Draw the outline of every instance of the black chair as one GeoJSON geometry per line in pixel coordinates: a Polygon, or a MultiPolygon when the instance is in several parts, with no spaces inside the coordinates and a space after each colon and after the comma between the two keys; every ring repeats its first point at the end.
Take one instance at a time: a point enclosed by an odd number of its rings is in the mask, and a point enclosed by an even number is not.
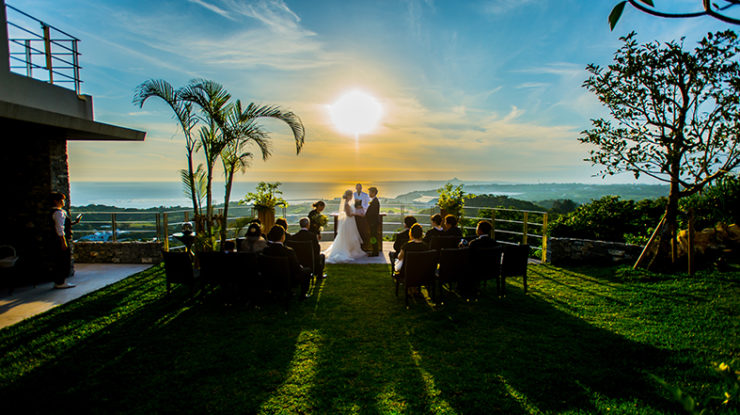
{"type": "Polygon", "coordinates": [[[405,305],[408,306],[409,294],[409,288],[416,287],[426,286],[432,290],[432,298],[435,298],[435,273],[437,266],[437,262],[438,252],[433,250],[405,252],[402,268],[399,274],[394,275],[396,282],[396,296],[398,296],[398,289],[401,282],[404,286],[405,296],[405,305]]]}
{"type": "Polygon", "coordinates": [[[237,252],[241,252],[246,251],[245,242],[246,244],[246,238],[244,237],[239,237],[235,239],[236,244],[236,248],[237,252]]]}
{"type": "Polygon", "coordinates": [[[309,241],[299,241],[292,240],[286,241],[286,245],[295,251],[300,265],[311,272],[311,284],[314,284],[317,273],[317,264],[315,262],[315,254],[313,250],[313,242],[309,241]]]}
{"type": "Polygon", "coordinates": [[[187,252],[172,252],[162,251],[165,269],[166,279],[166,289],[169,294],[171,287],[173,283],[186,285],[190,286],[191,290],[194,288],[196,280],[191,257],[187,252]]]}
{"type": "Polygon", "coordinates": [[[437,271],[437,280],[439,287],[441,296],[444,294],[444,283],[451,287],[452,284],[457,282],[468,273],[469,259],[469,250],[464,248],[448,248],[440,250],[438,259],[439,267],[437,271]]]}
{"type": "Polygon", "coordinates": [[[213,285],[221,285],[227,278],[227,253],[215,251],[217,252],[202,252],[197,255],[200,272],[200,277],[203,283],[213,285]]]}
{"type": "Polygon", "coordinates": [[[527,289],[527,267],[529,256],[530,246],[525,244],[518,245],[505,245],[503,249],[503,255],[501,267],[501,294],[504,295],[506,290],[505,285],[505,281],[507,277],[519,276],[523,276],[523,290],[526,295],[527,289]]]}
{"type": "Polygon", "coordinates": [[[225,262],[223,268],[223,275],[220,276],[223,294],[230,300],[235,300],[242,298],[247,301],[251,302],[256,300],[261,287],[258,275],[258,263],[257,254],[244,252],[230,252],[225,257],[225,262]]]}
{"type": "Polygon", "coordinates": [[[497,295],[501,295],[501,261],[503,248],[499,246],[485,248],[471,249],[470,258],[470,270],[468,274],[469,281],[467,282],[470,286],[471,292],[477,292],[480,281],[485,285],[490,280],[495,280],[496,284],[496,289],[497,295]]]}
{"type": "Polygon", "coordinates": [[[454,236],[441,236],[439,237],[432,237],[430,241],[430,248],[433,250],[437,250],[454,248],[458,248],[460,242],[462,238],[454,236]]]}
{"type": "Polygon", "coordinates": [[[15,268],[18,257],[15,248],[10,245],[0,245],[0,271],[4,275],[8,276],[9,295],[12,295],[14,289],[16,284],[16,268],[15,268]]]}
{"type": "Polygon", "coordinates": [[[289,259],[285,257],[268,256],[263,254],[258,254],[258,262],[261,278],[265,288],[269,290],[273,295],[280,296],[284,296],[286,310],[289,306],[292,295],[291,287],[292,283],[292,279],[289,259]]]}

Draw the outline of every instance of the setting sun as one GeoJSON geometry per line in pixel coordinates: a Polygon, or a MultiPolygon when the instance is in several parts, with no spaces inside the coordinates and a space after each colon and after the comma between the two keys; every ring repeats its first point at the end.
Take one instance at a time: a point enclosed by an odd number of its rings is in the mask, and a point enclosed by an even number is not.
{"type": "Polygon", "coordinates": [[[382,113],[382,107],[379,101],[374,97],[360,90],[353,90],[343,95],[333,104],[328,106],[329,112],[332,122],[340,132],[355,136],[371,132],[378,126],[382,113]]]}

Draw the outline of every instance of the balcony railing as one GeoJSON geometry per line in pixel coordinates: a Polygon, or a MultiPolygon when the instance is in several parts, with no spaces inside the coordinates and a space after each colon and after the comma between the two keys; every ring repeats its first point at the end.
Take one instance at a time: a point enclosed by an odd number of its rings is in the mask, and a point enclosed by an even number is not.
{"type": "Polygon", "coordinates": [[[72,89],[79,95],[81,85],[78,43],[79,39],[20,10],[6,3],[9,45],[10,68],[12,72],[72,89]]]}
{"type": "MultiPolygon", "coordinates": [[[[173,233],[181,231],[182,224],[190,220],[192,211],[188,210],[176,210],[155,212],[123,211],[77,212],[73,210],[72,214],[83,213],[83,219],[74,229],[74,239],[79,240],[91,240],[104,242],[154,240],[161,241],[167,246],[180,246],[180,242],[170,237],[173,233]]],[[[481,220],[491,221],[494,226],[494,236],[499,242],[514,244],[523,243],[541,247],[543,261],[547,248],[547,228],[548,216],[547,212],[484,207],[466,206],[464,210],[464,218],[469,220],[467,226],[463,225],[463,231],[474,236],[475,230],[474,222],[481,220]]],[[[383,234],[387,239],[403,228],[403,218],[408,215],[413,215],[425,229],[431,228],[430,216],[438,211],[435,206],[421,203],[382,203],[380,212],[385,215],[383,219],[383,234]]],[[[256,217],[256,213],[251,206],[230,206],[229,211],[229,222],[227,228],[227,237],[235,238],[237,229],[241,229],[240,236],[246,231],[246,227],[240,228],[236,227],[238,219],[256,217]]],[[[289,224],[288,232],[293,233],[299,230],[297,223],[300,218],[307,215],[308,211],[300,213],[288,213],[283,207],[277,214],[285,218],[289,224]]],[[[334,221],[330,218],[322,233],[322,241],[332,241],[334,236],[334,221]]],[[[339,210],[339,204],[336,200],[327,203],[324,213],[328,215],[339,210]]],[[[221,214],[221,210],[217,209],[215,213],[221,214]]]]}

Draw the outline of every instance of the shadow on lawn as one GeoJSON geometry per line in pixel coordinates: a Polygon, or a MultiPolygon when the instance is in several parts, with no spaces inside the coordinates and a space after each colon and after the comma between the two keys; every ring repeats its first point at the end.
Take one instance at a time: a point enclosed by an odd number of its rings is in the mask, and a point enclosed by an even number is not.
{"type": "Polygon", "coordinates": [[[151,412],[326,413],[452,412],[463,413],[526,413],[536,411],[595,411],[595,396],[628,404],[638,400],[640,406],[659,407],[661,401],[643,374],[662,363],[664,356],[656,349],[623,338],[556,309],[550,303],[511,286],[507,299],[495,299],[494,288],[488,287],[479,302],[467,303],[448,295],[448,304],[437,309],[419,300],[407,310],[396,296],[385,266],[333,266],[329,267],[330,276],[312,299],[294,306],[286,316],[278,305],[255,311],[242,306],[225,307],[212,296],[193,301],[181,289],[165,297],[161,270],[105,291],[97,301],[75,304],[16,328],[12,336],[0,331],[0,351],[9,350],[61,326],[69,328],[58,337],[49,336],[48,360],[0,391],[2,402],[23,402],[25,412],[61,412],[87,408],[95,412],[147,413],[151,412]],[[142,305],[112,322],[86,336],[84,330],[119,306],[139,296],[150,296],[142,305]],[[76,331],[85,339],[66,338],[76,331]]]}
{"type": "Polygon", "coordinates": [[[631,341],[558,310],[550,304],[513,287],[505,299],[495,299],[495,288],[487,288],[479,301],[470,304],[456,299],[441,308],[433,309],[421,302],[404,311],[403,300],[394,298],[392,284],[380,271],[350,280],[329,282],[328,292],[337,285],[337,291],[356,292],[356,297],[326,296],[330,299],[319,306],[317,327],[323,338],[308,407],[319,412],[344,412],[360,409],[367,413],[409,412],[508,413],[577,410],[589,413],[595,411],[594,400],[607,398],[628,406],[640,400],[641,405],[656,408],[665,404],[644,374],[661,364],[665,356],[655,348],[631,341]],[[351,316],[342,311],[353,309],[351,316]]]}

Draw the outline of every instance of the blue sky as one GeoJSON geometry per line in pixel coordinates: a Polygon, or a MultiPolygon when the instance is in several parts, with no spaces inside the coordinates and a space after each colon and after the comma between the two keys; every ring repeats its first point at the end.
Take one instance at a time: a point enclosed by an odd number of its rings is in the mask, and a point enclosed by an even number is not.
{"type": "MultiPolygon", "coordinates": [[[[76,181],[174,181],[185,164],[183,140],[165,105],[150,101],[141,110],[130,104],[135,86],[149,78],[163,78],[178,86],[199,77],[217,80],[242,101],[279,105],[300,114],[307,128],[306,145],[298,157],[286,126],[271,121],[265,122],[274,140],[274,157],[267,162],[257,161],[238,180],[326,181],[447,179],[452,177],[495,182],[605,182],[591,176],[597,170],[583,161],[589,149],[577,141],[580,131],[589,127],[589,119],[605,115],[601,104],[582,87],[587,63],[608,64],[620,44],[619,37],[635,29],[641,42],[685,38],[690,46],[708,32],[729,27],[709,18],[673,20],[655,18],[627,8],[615,32],[610,31],[606,19],[616,0],[487,0],[475,1],[389,0],[372,1],[194,0],[147,1],[23,0],[9,3],[82,39],[83,93],[93,95],[96,120],[148,131],[144,143],[69,143],[71,180],[76,181]],[[353,139],[335,130],[326,110],[342,93],[357,88],[375,96],[382,103],[384,115],[377,130],[360,138],[358,154],[353,139]]],[[[691,9],[696,0],[670,1],[670,5],[691,9]]],[[[631,182],[630,175],[621,175],[606,182],[631,182]]]]}

